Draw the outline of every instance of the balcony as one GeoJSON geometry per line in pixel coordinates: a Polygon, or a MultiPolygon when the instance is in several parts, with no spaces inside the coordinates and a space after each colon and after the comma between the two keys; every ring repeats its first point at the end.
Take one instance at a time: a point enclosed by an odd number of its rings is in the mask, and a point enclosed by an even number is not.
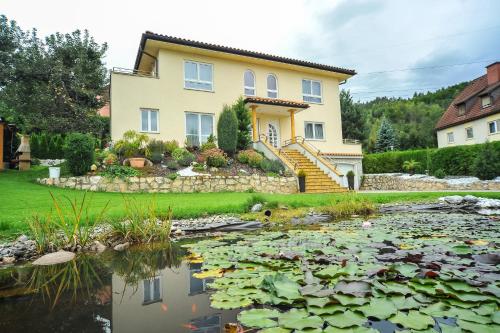
{"type": "Polygon", "coordinates": [[[119,67],[113,67],[111,71],[113,74],[117,74],[135,76],[142,77],[155,78],[159,78],[158,73],[155,71],[144,71],[140,70],[123,68],[119,67]]]}

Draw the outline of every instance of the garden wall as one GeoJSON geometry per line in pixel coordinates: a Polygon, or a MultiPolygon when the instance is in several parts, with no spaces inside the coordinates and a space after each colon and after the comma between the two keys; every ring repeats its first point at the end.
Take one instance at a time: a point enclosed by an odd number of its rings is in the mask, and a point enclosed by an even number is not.
{"type": "Polygon", "coordinates": [[[271,193],[293,193],[297,192],[297,182],[295,177],[271,177],[256,175],[251,175],[247,176],[205,176],[179,177],[174,180],[163,177],[130,177],[126,181],[118,178],[112,179],[99,176],[89,176],[62,178],[57,179],[43,178],[37,180],[41,184],[66,188],[94,191],[119,192],[184,192],[188,193],[193,192],[241,192],[252,190],[256,192],[271,193]]]}
{"type": "Polygon", "coordinates": [[[424,175],[415,175],[411,176],[407,174],[397,173],[386,173],[384,174],[364,174],[362,184],[360,190],[384,190],[407,191],[424,191],[447,190],[500,190],[500,180],[482,181],[474,177],[461,178],[441,179],[424,175]]]}

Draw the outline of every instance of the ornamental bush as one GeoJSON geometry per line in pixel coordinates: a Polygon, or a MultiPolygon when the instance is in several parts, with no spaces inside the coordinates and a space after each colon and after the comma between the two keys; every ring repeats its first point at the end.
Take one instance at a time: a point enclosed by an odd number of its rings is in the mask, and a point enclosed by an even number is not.
{"type": "Polygon", "coordinates": [[[212,167],[222,167],[226,165],[227,165],[228,159],[226,154],[221,149],[217,148],[212,148],[202,152],[201,157],[202,161],[206,163],[207,166],[212,167]]]}
{"type": "Polygon", "coordinates": [[[66,138],[64,148],[64,158],[66,159],[69,170],[74,176],[78,176],[86,174],[90,170],[90,166],[94,163],[94,151],[95,143],[94,139],[91,135],[79,133],[70,133],[66,138]]]}
{"type": "Polygon", "coordinates": [[[490,180],[500,175],[500,150],[495,150],[493,144],[486,142],[481,148],[479,152],[475,158],[472,168],[474,176],[478,177],[482,180],[490,180]]]}
{"type": "Polygon", "coordinates": [[[171,140],[169,141],[165,141],[164,144],[164,149],[167,154],[172,155],[173,151],[179,148],[179,143],[175,140],[171,140]]]}
{"type": "Polygon", "coordinates": [[[172,156],[177,163],[183,166],[189,166],[195,159],[195,155],[188,151],[187,149],[183,148],[178,148],[173,151],[172,156]]]}
{"type": "Polygon", "coordinates": [[[59,134],[50,134],[44,132],[40,133],[35,133],[30,136],[30,140],[31,156],[41,159],[58,159],[63,158],[64,154],[63,149],[65,141],[63,136],[59,134]]]}
{"type": "Polygon", "coordinates": [[[272,160],[265,158],[261,161],[260,165],[261,169],[267,173],[282,174],[284,171],[284,167],[282,164],[279,160],[272,160]]]}
{"type": "Polygon", "coordinates": [[[235,153],[237,145],[238,133],[238,120],[235,113],[233,109],[226,105],[225,105],[221,114],[218,121],[217,128],[218,145],[224,152],[231,156],[235,153]]]}
{"type": "Polygon", "coordinates": [[[258,168],[260,167],[262,162],[264,159],[264,157],[260,154],[259,153],[254,151],[253,153],[249,155],[248,161],[248,165],[254,168],[258,168]]]}

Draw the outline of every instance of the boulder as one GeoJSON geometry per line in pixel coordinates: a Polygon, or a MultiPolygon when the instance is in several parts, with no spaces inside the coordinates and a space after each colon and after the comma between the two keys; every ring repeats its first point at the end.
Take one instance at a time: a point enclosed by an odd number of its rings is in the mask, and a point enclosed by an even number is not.
{"type": "Polygon", "coordinates": [[[462,203],[464,199],[463,198],[462,196],[456,195],[451,195],[453,196],[448,196],[439,198],[439,201],[443,201],[449,204],[452,204],[457,205],[462,203]]]}
{"type": "Polygon", "coordinates": [[[2,264],[11,264],[15,262],[16,261],[15,257],[9,256],[5,257],[4,257],[2,262],[4,263],[2,264]]]}
{"type": "Polygon", "coordinates": [[[262,210],[263,206],[263,204],[261,203],[257,203],[253,205],[251,209],[251,212],[260,212],[262,210]]]}
{"type": "Polygon", "coordinates": [[[27,236],[23,234],[24,235],[19,236],[17,239],[18,242],[25,242],[29,240],[28,236],[27,236]]]}
{"type": "Polygon", "coordinates": [[[75,257],[75,253],[67,251],[60,251],[48,254],[47,254],[39,258],[33,262],[33,265],[53,265],[62,263],[70,261],[74,259],[75,257]]]}
{"type": "Polygon", "coordinates": [[[476,197],[472,195],[467,195],[463,197],[463,200],[467,202],[467,203],[471,203],[473,204],[479,201],[479,198],[476,197]]]}
{"type": "Polygon", "coordinates": [[[117,251],[123,251],[129,248],[130,247],[130,243],[128,242],[124,242],[126,243],[119,244],[115,246],[114,245],[114,250],[117,251]]]}
{"type": "Polygon", "coordinates": [[[96,252],[101,253],[105,251],[107,247],[105,245],[98,241],[95,241],[93,247],[93,248],[96,252]]]}

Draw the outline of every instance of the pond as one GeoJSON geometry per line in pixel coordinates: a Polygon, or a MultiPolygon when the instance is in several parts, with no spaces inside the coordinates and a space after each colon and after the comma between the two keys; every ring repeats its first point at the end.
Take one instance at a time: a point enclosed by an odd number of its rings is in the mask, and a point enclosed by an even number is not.
{"type": "Polygon", "coordinates": [[[365,220],[358,219],[304,227],[275,227],[271,230],[226,233],[222,236],[167,244],[137,247],[124,252],[107,251],[99,255],[80,255],[76,261],[48,267],[26,265],[0,269],[0,332],[224,332],[224,324],[240,322],[247,332],[355,332],[444,332],[500,332],[500,269],[500,225],[497,219],[472,215],[449,214],[393,214],[365,220]]]}

